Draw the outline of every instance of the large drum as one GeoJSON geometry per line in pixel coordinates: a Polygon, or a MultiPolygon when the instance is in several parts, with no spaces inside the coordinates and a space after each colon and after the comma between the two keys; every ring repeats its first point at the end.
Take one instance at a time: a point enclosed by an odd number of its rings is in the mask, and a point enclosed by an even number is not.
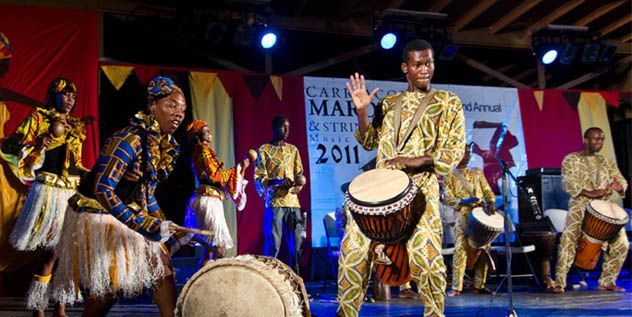
{"type": "Polygon", "coordinates": [[[552,259],[555,247],[556,233],[551,231],[532,231],[522,233],[523,242],[527,245],[535,245],[535,253],[536,259],[539,263],[540,280],[545,283],[546,288],[550,288],[554,286],[554,282],[551,278],[551,265],[550,260],[552,259]]]}
{"type": "Polygon", "coordinates": [[[614,239],[624,225],[628,223],[629,217],[625,210],[612,202],[600,200],[593,200],[586,208],[582,226],[583,235],[578,245],[575,262],[575,265],[580,268],[590,270],[594,268],[599,258],[603,244],[614,239]]]}
{"type": "Polygon", "coordinates": [[[225,258],[217,260],[207,265],[194,274],[184,287],[178,299],[176,309],[176,316],[184,317],[221,316],[229,317],[264,316],[310,316],[309,302],[303,280],[286,265],[277,259],[270,257],[251,255],[245,255],[234,258],[225,258]]]}
{"type": "Polygon", "coordinates": [[[485,253],[490,260],[491,258],[486,251],[490,245],[504,230],[504,217],[498,212],[490,215],[486,213],[484,209],[480,207],[476,207],[469,213],[468,218],[466,232],[468,243],[466,247],[467,257],[466,269],[473,269],[481,254],[485,253]]]}
{"type": "Polygon", "coordinates": [[[425,198],[412,181],[405,173],[399,170],[381,169],[375,169],[358,175],[350,184],[346,197],[346,201],[350,211],[361,232],[373,241],[376,252],[377,273],[381,281],[388,285],[401,285],[411,280],[405,243],[415,228],[425,208],[425,198]]]}

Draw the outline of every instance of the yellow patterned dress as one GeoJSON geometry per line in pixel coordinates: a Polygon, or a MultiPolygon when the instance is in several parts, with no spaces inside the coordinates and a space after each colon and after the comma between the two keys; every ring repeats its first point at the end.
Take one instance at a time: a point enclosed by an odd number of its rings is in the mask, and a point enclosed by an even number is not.
{"type": "MultiPolygon", "coordinates": [[[[467,256],[466,251],[467,238],[465,234],[468,216],[471,211],[468,207],[459,205],[460,200],[471,197],[475,197],[485,201],[488,206],[494,206],[495,200],[495,196],[484,175],[480,169],[475,169],[465,168],[463,169],[455,169],[445,180],[447,201],[448,205],[454,209],[456,214],[455,241],[455,249],[453,257],[453,268],[452,289],[462,292],[463,286],[463,279],[466,267],[467,256]]],[[[478,261],[475,268],[475,276],[474,287],[479,289],[484,288],[487,276],[488,265],[488,261],[478,261]]]]}
{"type": "MultiPolygon", "coordinates": [[[[386,160],[400,156],[411,157],[432,156],[434,160],[434,172],[422,172],[409,175],[425,196],[427,201],[426,208],[412,235],[406,243],[411,273],[423,301],[425,316],[443,316],[446,279],[446,270],[441,253],[442,228],[439,205],[439,186],[436,174],[446,175],[461,161],[465,146],[465,131],[464,116],[461,102],[455,94],[440,89],[432,98],[401,152],[397,153],[394,145],[395,103],[402,96],[402,107],[400,131],[406,131],[411,123],[413,115],[418,108],[425,92],[408,92],[387,96],[381,103],[384,119],[381,125],[370,125],[365,134],[356,133],[356,139],[367,150],[377,149],[377,168],[390,168],[384,165],[386,160]]],[[[349,218],[346,231],[341,246],[341,254],[339,260],[338,287],[339,306],[338,316],[357,316],[369,281],[372,264],[372,256],[369,250],[370,240],[361,233],[353,219],[349,218]]]]}
{"type": "MultiPolygon", "coordinates": [[[[558,254],[558,260],[556,268],[556,285],[565,288],[567,274],[575,258],[577,246],[582,234],[582,224],[586,207],[593,199],[580,195],[582,190],[589,191],[600,189],[605,189],[615,180],[622,185],[624,192],[627,187],[627,183],[614,162],[610,161],[602,155],[598,154],[587,156],[579,152],[568,154],[564,159],[562,165],[562,177],[564,189],[568,192],[571,197],[569,201],[569,212],[566,219],[566,226],[561,236],[558,254]]],[[[603,258],[601,276],[599,280],[599,284],[606,287],[614,285],[618,275],[626,258],[628,249],[628,240],[623,227],[617,236],[609,242],[603,258]]],[[[599,199],[609,200],[610,194],[599,199]]]]}
{"type": "Polygon", "coordinates": [[[293,181],[296,175],[303,173],[302,162],[298,150],[294,145],[286,143],[280,146],[276,146],[268,143],[259,148],[259,155],[255,163],[254,179],[256,188],[259,195],[265,197],[264,234],[264,255],[277,257],[284,235],[292,252],[288,252],[290,258],[289,263],[291,268],[299,254],[303,231],[303,224],[298,195],[292,190],[277,188],[274,184],[287,178],[293,181]]]}

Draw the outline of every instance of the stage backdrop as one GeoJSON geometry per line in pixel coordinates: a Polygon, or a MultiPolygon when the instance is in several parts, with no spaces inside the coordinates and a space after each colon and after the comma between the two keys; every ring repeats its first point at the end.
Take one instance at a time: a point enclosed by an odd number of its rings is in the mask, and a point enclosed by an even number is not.
{"type": "MultiPolygon", "coordinates": [[[[89,169],[96,159],[98,152],[98,117],[97,98],[98,34],[97,12],[22,6],[0,5],[0,50],[0,140],[10,135],[21,122],[34,110],[34,106],[43,104],[49,83],[57,77],[66,77],[76,84],[78,91],[77,102],[72,114],[87,121],[87,138],[83,145],[82,162],[89,169]]],[[[0,271],[19,267],[20,263],[27,260],[29,256],[16,257],[8,246],[7,238],[12,229],[22,204],[23,197],[18,193],[27,190],[22,187],[17,193],[14,189],[21,186],[11,183],[11,176],[0,172],[0,271]],[[6,260],[10,260],[13,268],[5,266],[6,260]]]]}
{"type": "MultiPolygon", "coordinates": [[[[304,83],[307,141],[309,153],[309,164],[311,172],[311,187],[312,227],[312,241],[314,248],[326,245],[324,230],[322,219],[329,212],[333,211],[345,201],[341,186],[362,172],[362,168],[375,158],[375,151],[365,151],[353,137],[358,125],[350,95],[344,86],[347,79],[331,78],[305,77],[304,83]]],[[[465,114],[468,142],[473,142],[473,153],[471,166],[482,168],[491,186],[498,192],[502,171],[496,159],[497,156],[508,164],[515,175],[523,175],[527,167],[527,159],[524,143],[521,115],[519,107],[517,89],[507,88],[448,85],[434,85],[435,88],[453,91],[461,98],[465,114]],[[505,129],[504,142],[500,143],[499,137],[503,134],[505,129]]],[[[406,83],[382,81],[367,81],[367,89],[371,90],[377,86],[381,89],[374,102],[385,96],[406,89],[406,83]]],[[[516,199],[513,200],[512,218],[517,220],[515,205],[516,199]]]]}

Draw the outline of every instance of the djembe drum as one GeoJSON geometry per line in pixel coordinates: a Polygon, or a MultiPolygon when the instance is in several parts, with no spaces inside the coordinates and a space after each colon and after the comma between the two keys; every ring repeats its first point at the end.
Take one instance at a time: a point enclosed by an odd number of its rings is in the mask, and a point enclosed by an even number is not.
{"type": "Polygon", "coordinates": [[[623,226],[628,223],[629,217],[625,210],[612,202],[600,200],[593,200],[586,208],[582,226],[583,235],[578,245],[575,262],[576,266],[583,269],[590,270],[594,269],[600,255],[603,244],[610,241],[615,238],[623,226]]]}
{"type": "Polygon", "coordinates": [[[201,268],[185,285],[178,299],[176,307],[176,316],[183,317],[223,316],[227,317],[268,316],[310,316],[309,301],[303,280],[286,265],[277,259],[271,257],[252,255],[243,255],[232,258],[225,258],[217,260],[201,268]]]}
{"type": "Polygon", "coordinates": [[[535,245],[535,260],[540,263],[540,279],[549,287],[553,285],[553,281],[551,279],[551,273],[550,260],[552,259],[555,247],[556,232],[548,231],[534,231],[530,232],[525,232],[522,234],[523,242],[527,245],[535,245]]]}
{"type": "Polygon", "coordinates": [[[499,213],[489,214],[488,215],[482,207],[476,207],[469,213],[467,222],[466,235],[468,242],[466,246],[467,260],[466,268],[470,270],[475,268],[477,262],[483,253],[492,266],[492,270],[496,269],[488,251],[490,244],[503,232],[504,224],[503,216],[499,213]]]}
{"type": "Polygon", "coordinates": [[[425,208],[425,197],[409,177],[403,172],[399,170],[381,169],[374,169],[357,176],[350,184],[346,197],[346,201],[352,216],[363,234],[373,241],[372,247],[376,253],[376,272],[383,284],[395,286],[411,281],[410,271],[405,243],[415,228],[425,208]]]}

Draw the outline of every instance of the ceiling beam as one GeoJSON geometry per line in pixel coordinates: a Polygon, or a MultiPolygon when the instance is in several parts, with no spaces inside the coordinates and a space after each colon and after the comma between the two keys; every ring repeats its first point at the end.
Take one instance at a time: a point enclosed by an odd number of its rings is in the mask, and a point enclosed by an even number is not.
{"type": "Polygon", "coordinates": [[[505,15],[490,27],[490,33],[494,34],[498,33],[508,25],[527,12],[532,8],[541,2],[543,0],[532,0],[530,1],[525,1],[521,4],[505,15]]]}
{"type": "Polygon", "coordinates": [[[571,0],[573,1],[568,1],[555,10],[538,21],[526,29],[526,34],[528,35],[536,31],[553,22],[559,18],[572,10],[576,7],[583,3],[586,0],[571,0]]]}
{"type": "Polygon", "coordinates": [[[462,16],[457,20],[455,24],[454,31],[457,32],[461,30],[476,18],[486,11],[490,7],[499,0],[483,0],[478,2],[479,3],[469,10],[462,16]]]}
{"type": "Polygon", "coordinates": [[[453,0],[438,0],[440,1],[435,1],[427,10],[427,11],[434,12],[440,12],[448,6],[452,1],[453,0]]]}
{"type": "Polygon", "coordinates": [[[367,54],[375,50],[375,44],[371,44],[366,46],[361,47],[352,51],[347,52],[331,58],[317,62],[312,64],[286,73],[285,75],[299,76],[311,73],[313,72],[348,60],[354,58],[367,54]]]}
{"type": "Polygon", "coordinates": [[[625,16],[614,22],[601,29],[599,32],[602,37],[612,32],[629,23],[632,22],[632,15],[628,14],[625,15],[625,16]]]}
{"type": "Polygon", "coordinates": [[[628,34],[624,36],[620,39],[620,42],[624,42],[622,43],[629,42],[631,39],[632,41],[632,33],[631,33],[629,34],[628,34]]]}
{"type": "Polygon", "coordinates": [[[626,2],[625,0],[619,1],[606,4],[591,12],[591,13],[576,21],[573,25],[582,26],[586,26],[593,21],[604,15],[609,12],[626,2]]]}
{"type": "MultiPolygon", "coordinates": [[[[516,67],[518,65],[516,64],[510,64],[498,68],[498,69],[495,70],[500,73],[504,73],[516,67]]],[[[482,82],[488,82],[493,79],[494,79],[494,76],[487,74],[489,75],[485,75],[482,79],[482,82]]]]}
{"type": "Polygon", "coordinates": [[[540,61],[536,61],[537,65],[536,67],[537,73],[537,84],[539,89],[545,89],[546,87],[547,76],[546,71],[543,65],[540,61]]]}
{"type": "Polygon", "coordinates": [[[536,72],[536,69],[532,68],[525,70],[522,72],[513,77],[512,78],[517,81],[520,81],[526,78],[536,72]]]}
{"type": "MultiPolygon", "coordinates": [[[[610,68],[606,67],[604,67],[593,72],[586,74],[568,82],[557,87],[556,89],[569,89],[598,77],[609,72],[610,68]]],[[[626,56],[618,61],[611,68],[614,68],[621,65],[628,65],[632,60],[632,56],[626,56]]]]}
{"type": "Polygon", "coordinates": [[[406,0],[391,0],[388,4],[386,8],[389,9],[398,9],[404,4],[406,0]]]}
{"type": "Polygon", "coordinates": [[[457,58],[466,64],[476,69],[492,76],[515,87],[520,88],[528,88],[528,86],[509,77],[481,63],[468,57],[458,53],[457,58]]]}

